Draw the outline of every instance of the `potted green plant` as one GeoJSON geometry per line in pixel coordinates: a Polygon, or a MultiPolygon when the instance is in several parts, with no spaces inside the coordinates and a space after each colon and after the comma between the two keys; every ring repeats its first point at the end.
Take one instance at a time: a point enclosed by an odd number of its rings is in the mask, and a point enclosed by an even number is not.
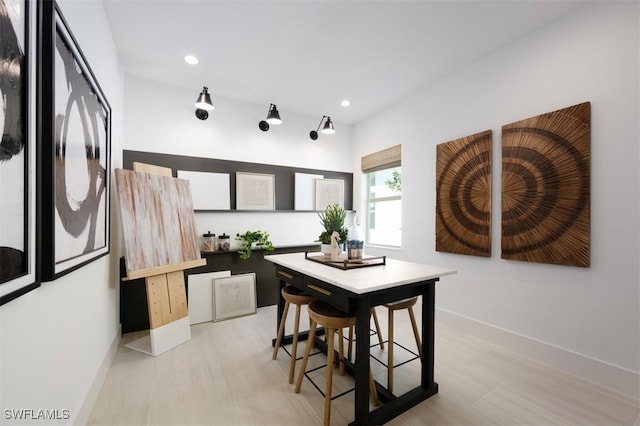
{"type": "Polygon", "coordinates": [[[247,231],[243,234],[237,234],[236,239],[240,241],[240,246],[238,250],[241,259],[246,260],[251,256],[253,244],[263,249],[265,254],[269,254],[274,251],[274,247],[270,239],[269,234],[265,231],[258,230],[256,231],[247,231]]]}
{"type": "Polygon", "coordinates": [[[324,229],[316,241],[320,242],[323,246],[321,250],[324,254],[330,253],[331,236],[334,231],[339,233],[340,244],[347,242],[348,231],[345,226],[346,212],[339,204],[327,205],[325,212],[319,212],[318,214],[322,225],[324,229]]]}

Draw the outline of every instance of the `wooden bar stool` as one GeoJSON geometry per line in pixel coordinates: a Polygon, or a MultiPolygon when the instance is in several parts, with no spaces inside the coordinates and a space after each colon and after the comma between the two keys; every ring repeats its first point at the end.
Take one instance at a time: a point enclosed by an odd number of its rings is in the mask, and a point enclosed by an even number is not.
{"type": "MultiPolygon", "coordinates": [[[[311,349],[312,348],[316,329],[318,324],[324,327],[327,340],[327,371],[325,391],[324,414],[324,425],[329,425],[330,421],[331,395],[332,382],[334,358],[334,338],[335,330],[339,330],[339,357],[340,373],[344,375],[344,344],[342,334],[342,329],[355,326],[356,318],[322,301],[316,300],[308,304],[308,313],[311,321],[311,325],[307,344],[298,375],[295,390],[296,394],[300,392],[301,387],[311,349]]],[[[375,405],[379,405],[376,388],[371,370],[369,371],[369,384],[371,397],[375,405]]]]}
{"type": "MultiPolygon", "coordinates": [[[[371,308],[371,316],[373,317],[376,334],[378,338],[379,345],[381,350],[384,350],[384,344],[379,324],[378,317],[375,308],[371,308]]],[[[354,337],[354,327],[350,327],[348,337],[348,353],[347,357],[351,362],[352,358],[352,352],[354,337]]]]}
{"type": "Polygon", "coordinates": [[[388,340],[388,362],[387,387],[389,392],[393,392],[393,374],[394,324],[394,312],[404,309],[408,310],[409,315],[411,322],[415,339],[420,357],[422,357],[422,348],[421,341],[414,313],[413,308],[417,301],[418,297],[413,297],[411,298],[389,303],[382,305],[388,308],[388,331],[389,335],[388,340]]]}
{"type": "Polygon", "coordinates": [[[278,350],[281,344],[284,332],[285,323],[290,305],[293,304],[296,306],[296,314],[294,324],[293,338],[289,374],[289,383],[292,384],[294,379],[296,358],[297,356],[297,349],[299,326],[301,306],[309,304],[316,299],[312,296],[293,286],[287,286],[282,288],[281,293],[285,303],[282,316],[280,323],[276,342],[274,347],[272,359],[274,360],[277,358],[278,350]]]}

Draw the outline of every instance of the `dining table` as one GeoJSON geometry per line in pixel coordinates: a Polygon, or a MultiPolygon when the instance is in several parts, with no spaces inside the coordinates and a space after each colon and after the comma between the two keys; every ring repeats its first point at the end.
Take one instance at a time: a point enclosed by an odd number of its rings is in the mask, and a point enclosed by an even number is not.
{"type": "MultiPolygon", "coordinates": [[[[376,380],[376,386],[382,404],[370,411],[369,398],[370,345],[369,339],[355,339],[355,361],[349,371],[355,377],[354,420],[349,424],[360,425],[384,424],[438,392],[438,385],[434,379],[435,301],[435,285],[442,277],[455,274],[456,270],[452,268],[390,258],[386,256],[365,256],[360,259],[339,259],[332,262],[330,257],[318,252],[300,252],[265,256],[265,260],[272,262],[281,288],[287,285],[294,286],[356,317],[355,336],[368,336],[370,332],[370,312],[373,307],[421,295],[422,310],[420,323],[422,338],[421,361],[419,385],[399,395],[393,394],[376,380]]],[[[284,300],[280,297],[276,325],[277,332],[284,307],[284,300]]],[[[307,337],[301,332],[300,340],[307,337]]]]}

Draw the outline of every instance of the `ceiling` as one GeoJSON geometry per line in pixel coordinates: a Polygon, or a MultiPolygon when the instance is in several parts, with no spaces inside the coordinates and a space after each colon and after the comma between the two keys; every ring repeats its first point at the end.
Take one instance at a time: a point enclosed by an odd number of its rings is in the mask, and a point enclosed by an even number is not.
{"type": "Polygon", "coordinates": [[[295,1],[143,0],[104,0],[104,6],[125,72],[132,75],[193,90],[194,101],[203,86],[208,86],[215,102],[217,96],[265,105],[265,116],[270,103],[277,104],[284,121],[287,111],[315,116],[330,115],[335,123],[355,123],[417,90],[580,7],[584,0],[420,1],[299,0],[295,1]],[[201,62],[197,65],[187,65],[182,58],[187,54],[196,55],[201,62]],[[352,105],[344,109],[339,102],[348,98],[352,105]]]}

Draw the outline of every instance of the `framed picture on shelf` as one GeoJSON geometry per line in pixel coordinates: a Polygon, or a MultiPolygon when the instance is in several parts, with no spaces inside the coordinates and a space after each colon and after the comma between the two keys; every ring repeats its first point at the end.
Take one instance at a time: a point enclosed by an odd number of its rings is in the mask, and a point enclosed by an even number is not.
{"type": "Polygon", "coordinates": [[[327,206],[337,204],[343,207],[344,205],[344,181],[337,179],[315,179],[315,210],[321,211],[325,210],[327,206]]]}
{"type": "Polygon", "coordinates": [[[256,296],[256,277],[255,273],[246,273],[223,278],[214,278],[214,287],[213,291],[214,305],[214,322],[257,313],[256,296]]]}
{"type": "Polygon", "coordinates": [[[36,238],[37,198],[37,184],[36,161],[38,156],[36,138],[36,2],[21,0],[14,1],[0,0],[0,64],[6,64],[0,67],[0,164],[0,258],[0,306],[39,286],[36,238]]]}
{"type": "Polygon", "coordinates": [[[236,172],[236,210],[275,210],[275,175],[271,174],[266,174],[243,172],[236,172]]]}
{"type": "Polygon", "coordinates": [[[55,1],[44,1],[43,7],[42,74],[41,91],[43,100],[42,107],[42,276],[44,281],[52,280],[81,267],[109,253],[109,222],[111,108],[97,80],[55,1]]]}

